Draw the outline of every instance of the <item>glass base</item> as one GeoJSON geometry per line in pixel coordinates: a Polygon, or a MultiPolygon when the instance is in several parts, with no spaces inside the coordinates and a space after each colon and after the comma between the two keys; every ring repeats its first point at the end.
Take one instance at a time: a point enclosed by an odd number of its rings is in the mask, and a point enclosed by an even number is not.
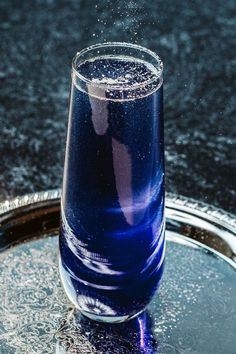
{"type": "Polygon", "coordinates": [[[140,314],[146,309],[144,308],[140,311],[134,314],[129,314],[121,316],[109,315],[103,315],[89,312],[81,308],[76,300],[76,294],[72,293],[69,284],[66,280],[65,282],[65,277],[63,277],[63,268],[61,262],[61,258],[59,254],[58,258],[59,264],[59,272],[61,283],[67,296],[70,301],[81,314],[86,317],[94,321],[105,323],[120,323],[128,321],[136,317],[140,314]]]}
{"type": "Polygon", "coordinates": [[[84,316],[94,321],[105,323],[120,323],[128,321],[136,317],[144,311],[145,309],[142,310],[137,313],[132,315],[116,316],[104,316],[93,314],[85,311],[81,311],[79,308],[80,313],[84,316]]]}

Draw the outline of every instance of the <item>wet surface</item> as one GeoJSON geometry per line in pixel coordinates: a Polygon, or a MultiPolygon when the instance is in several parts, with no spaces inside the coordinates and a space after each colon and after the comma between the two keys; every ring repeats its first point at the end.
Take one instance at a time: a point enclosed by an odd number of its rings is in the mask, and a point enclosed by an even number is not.
{"type": "Polygon", "coordinates": [[[77,50],[92,44],[106,40],[112,40],[136,42],[158,52],[164,63],[166,165],[167,183],[167,191],[186,195],[235,212],[235,139],[236,135],[235,118],[236,109],[234,72],[235,66],[235,53],[233,48],[235,28],[235,4],[233,0],[219,1],[206,0],[204,4],[199,0],[187,3],[182,0],[149,2],[142,0],[137,3],[131,2],[119,1],[114,9],[109,1],[100,2],[92,1],[25,1],[21,3],[12,0],[0,4],[0,22],[1,44],[0,79],[1,83],[0,100],[0,200],[25,193],[61,187],[62,178],[67,118],[71,60],[77,50]]]}

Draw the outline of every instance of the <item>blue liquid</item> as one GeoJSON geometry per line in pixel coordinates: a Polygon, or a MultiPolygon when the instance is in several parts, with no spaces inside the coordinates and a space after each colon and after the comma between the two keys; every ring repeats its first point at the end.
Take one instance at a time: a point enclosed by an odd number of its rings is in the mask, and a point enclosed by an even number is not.
{"type": "Polygon", "coordinates": [[[104,90],[104,97],[97,97],[96,88],[91,87],[88,93],[81,91],[72,83],[71,100],[64,174],[60,236],[60,272],[63,284],[68,295],[72,302],[85,313],[102,317],[114,317],[131,316],[142,311],[150,301],[159,284],[163,270],[164,248],[164,176],[162,86],[143,97],[139,97],[139,91],[134,91],[137,98],[129,98],[129,87],[154,77],[155,73],[143,62],[132,62],[127,60],[101,58],[93,61],[87,61],[80,65],[79,71],[86,77],[96,82],[120,83],[128,89],[122,93],[124,100],[116,95],[122,94],[120,90],[104,90]]]}

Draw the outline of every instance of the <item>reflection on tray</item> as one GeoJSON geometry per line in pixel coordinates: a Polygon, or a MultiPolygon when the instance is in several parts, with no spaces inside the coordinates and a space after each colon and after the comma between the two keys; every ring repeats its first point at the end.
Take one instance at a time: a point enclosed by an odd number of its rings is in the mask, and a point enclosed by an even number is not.
{"type": "Polygon", "coordinates": [[[90,320],[78,314],[70,315],[73,320],[73,328],[80,327],[79,337],[76,331],[72,332],[69,320],[66,324],[63,324],[63,328],[57,340],[55,353],[58,354],[64,353],[68,351],[68,349],[75,351],[78,349],[80,354],[82,349],[84,353],[93,353],[95,349],[97,353],[102,353],[123,354],[130,353],[134,354],[135,353],[157,353],[158,344],[152,332],[152,320],[147,311],[136,318],[128,322],[114,325],[99,323],[90,320]]]}

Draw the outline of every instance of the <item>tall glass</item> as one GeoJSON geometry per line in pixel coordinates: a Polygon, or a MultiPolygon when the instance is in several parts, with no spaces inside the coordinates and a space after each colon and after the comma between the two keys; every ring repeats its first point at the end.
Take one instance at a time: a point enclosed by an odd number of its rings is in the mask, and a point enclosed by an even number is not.
{"type": "Polygon", "coordinates": [[[68,130],[65,161],[61,213],[59,269],[63,285],[70,300],[86,316],[99,321],[120,322],[127,320],[142,312],[151,299],[159,284],[163,271],[163,263],[165,250],[164,229],[164,167],[162,63],[159,57],[149,50],[136,45],[124,43],[106,43],[92,46],[77,53],[73,61],[68,130]]]}

